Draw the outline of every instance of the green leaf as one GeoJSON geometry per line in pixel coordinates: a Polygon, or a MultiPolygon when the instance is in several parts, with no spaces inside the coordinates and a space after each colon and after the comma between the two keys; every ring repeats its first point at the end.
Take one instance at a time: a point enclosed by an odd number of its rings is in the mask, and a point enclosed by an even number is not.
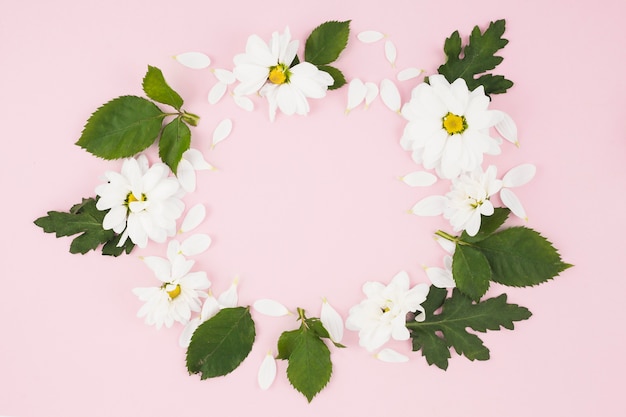
{"type": "Polygon", "coordinates": [[[505,223],[510,213],[509,208],[501,208],[499,207],[494,209],[494,213],[490,216],[481,215],[481,225],[478,233],[474,236],[469,236],[464,230],[460,238],[461,241],[471,243],[481,241],[492,234],[505,223]]]}
{"type": "Polygon", "coordinates": [[[334,90],[339,88],[345,85],[347,81],[346,80],[342,72],[338,69],[334,67],[326,65],[319,65],[318,68],[320,70],[328,73],[333,78],[334,82],[329,88],[329,90],[334,90]]]}
{"type": "Polygon", "coordinates": [[[279,338],[278,343],[278,352],[277,359],[288,360],[295,346],[300,330],[295,330],[291,331],[287,331],[283,332],[279,338]]]}
{"type": "Polygon", "coordinates": [[[492,274],[489,263],[481,251],[470,246],[458,244],[453,255],[452,272],[457,289],[476,302],[485,294],[489,287],[492,274]]]}
{"type": "Polygon", "coordinates": [[[161,70],[158,68],[152,66],[148,66],[148,70],[143,80],[142,86],[144,91],[149,98],[160,103],[172,106],[177,110],[179,110],[183,104],[183,100],[180,95],[169,86],[165,80],[161,70]]]}
{"type": "Polygon", "coordinates": [[[306,327],[302,327],[297,333],[294,340],[293,349],[289,357],[289,362],[287,370],[287,375],[290,382],[295,389],[303,394],[309,402],[325,387],[330,379],[332,371],[332,364],[330,358],[330,351],[324,342],[313,332],[306,329],[306,327]]]}
{"type": "Polygon", "coordinates": [[[161,129],[162,121],[165,115],[155,104],[144,98],[133,96],[122,96],[106,103],[94,112],[88,120],[80,137],[76,144],[96,156],[106,159],[114,159],[130,157],[146,149],[155,141],[161,129]]]}
{"type": "Polygon", "coordinates": [[[514,84],[502,76],[496,76],[484,73],[493,69],[502,62],[503,58],[494,54],[508,44],[508,40],[501,38],[505,30],[505,20],[499,20],[491,23],[483,34],[478,26],[474,27],[469,38],[469,42],[464,48],[457,30],[444,42],[444,52],[448,58],[446,62],[437,69],[450,83],[459,78],[463,78],[466,82],[469,89],[473,90],[482,84],[487,95],[505,92],[514,84]]]}
{"type": "Polygon", "coordinates": [[[173,173],[177,173],[177,167],[182,158],[183,153],[190,148],[191,140],[191,133],[189,127],[182,121],[181,117],[177,117],[165,126],[161,134],[161,137],[159,141],[159,156],[164,163],[169,166],[173,173]]]}
{"type": "Polygon", "coordinates": [[[488,260],[492,270],[492,280],[505,285],[519,287],[537,285],[555,277],[561,272],[572,265],[562,262],[558,252],[547,239],[534,230],[524,227],[512,227],[494,234],[479,242],[475,243],[475,247],[481,250],[488,260]]]}
{"type": "Polygon", "coordinates": [[[406,326],[410,329],[414,352],[420,350],[430,365],[435,365],[444,370],[448,368],[448,360],[451,356],[449,351],[452,347],[458,354],[466,357],[471,360],[489,360],[489,350],[478,336],[467,331],[468,328],[481,332],[503,328],[513,330],[514,322],[528,319],[531,315],[530,311],[524,307],[507,303],[507,298],[505,294],[476,303],[456,289],[452,293],[452,297],[444,298],[446,290],[431,287],[426,302],[422,304],[426,312],[425,322],[408,322],[406,326]],[[441,308],[439,315],[434,313],[441,308]]]}
{"type": "Polygon", "coordinates": [[[122,237],[119,234],[116,238],[105,243],[102,249],[102,255],[114,256],[116,257],[121,255],[123,253],[130,254],[133,249],[135,245],[131,239],[127,239],[122,246],[118,246],[119,240],[122,237]]]}
{"type": "MultiPolygon", "coordinates": [[[[111,230],[104,230],[102,224],[107,211],[101,211],[96,208],[97,199],[93,198],[88,199],[82,199],[82,202],[71,207],[70,212],[49,211],[46,216],[41,217],[35,220],[34,224],[40,227],[47,233],[55,233],[57,238],[61,237],[77,235],[73,240],[70,246],[70,253],[76,254],[77,253],[84,254],[91,250],[95,250],[103,243],[107,248],[106,252],[103,248],[103,254],[108,255],[118,256],[123,252],[110,250],[111,246],[115,246],[119,240],[120,236],[116,234],[111,230]]],[[[129,253],[135,245],[130,242],[125,245],[122,249],[129,253]]]]}
{"type": "Polygon", "coordinates": [[[243,307],[223,308],[213,317],[201,324],[194,333],[187,351],[186,363],[190,374],[201,374],[202,380],[228,374],[238,367],[251,351],[255,336],[255,326],[250,314],[249,308],[243,307]]]}
{"type": "Polygon", "coordinates": [[[347,45],[350,29],[350,21],[339,22],[337,21],[330,21],[322,24],[313,30],[307,39],[305,45],[304,56],[304,60],[317,66],[330,64],[336,60],[347,45]]]}
{"type": "Polygon", "coordinates": [[[321,338],[325,338],[329,339],[330,336],[327,330],[323,325],[319,318],[306,318],[305,322],[309,329],[317,336],[321,338]]]}

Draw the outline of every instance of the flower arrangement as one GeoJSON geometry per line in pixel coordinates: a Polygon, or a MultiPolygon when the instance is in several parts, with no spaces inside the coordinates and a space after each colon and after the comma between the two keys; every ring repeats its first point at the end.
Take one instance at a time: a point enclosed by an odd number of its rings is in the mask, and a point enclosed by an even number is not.
{"type": "MultiPolygon", "coordinates": [[[[365,298],[344,318],[324,298],[318,318],[299,307],[293,312],[273,299],[257,299],[251,305],[239,306],[238,280],[216,298],[206,272],[194,270],[194,258],[209,249],[212,239],[206,234],[192,233],[182,241],[174,238],[178,232],[189,234],[205,219],[206,209],[201,203],[185,210],[185,195],[197,190],[196,171],[212,169],[200,150],[191,147],[192,128],[199,124],[199,117],[183,109],[184,100],[166,81],[160,69],[149,66],[142,85],[147,98],[125,95],[103,104],[88,120],[76,144],[97,157],[123,160],[120,172],[108,170],[94,194],[64,212],[50,211],[34,223],[56,237],[73,236],[69,252],[82,254],[100,249],[103,255],[120,256],[153,243],[167,243],[166,257],[149,256],[142,259],[158,280],[155,286],[132,290],[143,303],[137,315],[158,329],[181,325],[180,345],[187,349],[187,370],[203,379],[230,374],[246,359],[255,341],[257,323],[251,311],[268,316],[294,315],[299,325],[283,332],[277,341],[277,356],[269,352],[259,367],[258,384],[268,390],[277,374],[276,359],[288,361],[287,377],[292,385],[310,401],[329,383],[332,371],[331,348],[343,348],[344,327],[359,334],[359,344],[384,362],[405,362],[409,358],[385,346],[389,340],[411,341],[413,350],[421,352],[428,364],[446,370],[452,350],[471,360],[489,360],[489,351],[475,332],[514,328],[514,323],[531,317],[529,309],[507,302],[506,294],[484,299],[491,282],[514,287],[534,286],[548,281],[570,267],[546,238],[526,226],[504,227],[510,214],[526,219],[524,207],[511,189],[526,184],[536,175],[533,164],[521,164],[499,178],[496,165],[483,166],[483,155],[499,155],[503,150],[503,139],[518,146],[517,129],[511,117],[501,110],[490,109],[491,95],[505,93],[514,84],[503,76],[491,73],[503,59],[495,54],[506,45],[504,20],[497,20],[483,30],[475,26],[465,46],[457,30],[444,42],[445,63],[413,89],[410,100],[403,104],[394,82],[385,78],[379,85],[353,77],[348,84],[341,70],[332,65],[348,45],[351,22],[326,22],[314,29],[305,42],[302,60],[298,57],[299,41],[291,39],[290,29],[273,33],[268,43],[255,34],[249,37],[243,53],[233,56],[234,70],[212,69],[218,81],[211,90],[207,101],[215,105],[231,87],[233,100],[244,109],[253,110],[252,94],[266,98],[269,118],[275,122],[279,110],[284,116],[309,114],[309,99],[323,99],[329,92],[347,85],[347,112],[380,96],[384,104],[407,120],[399,143],[423,169],[401,178],[407,185],[428,187],[440,179],[450,183],[450,192],[421,199],[410,211],[418,216],[442,216],[450,222],[452,233],[438,229],[434,234],[445,252],[443,267],[424,268],[431,283],[412,285],[408,273],[401,271],[388,282],[366,282],[361,286],[365,298]],[[151,163],[143,152],[151,146],[157,146],[160,161],[151,163]],[[498,194],[504,207],[495,207],[492,197],[498,194]]],[[[208,68],[211,60],[205,54],[191,52],[175,57],[182,65],[192,68],[208,68]]],[[[230,135],[233,123],[227,118],[218,125],[213,136],[213,146],[230,135]]],[[[363,42],[379,42],[385,37],[378,31],[363,31],[357,37],[363,42]]],[[[423,71],[411,67],[398,74],[399,80],[419,77],[423,71]]],[[[385,41],[385,57],[395,63],[395,45],[385,41]]]]}

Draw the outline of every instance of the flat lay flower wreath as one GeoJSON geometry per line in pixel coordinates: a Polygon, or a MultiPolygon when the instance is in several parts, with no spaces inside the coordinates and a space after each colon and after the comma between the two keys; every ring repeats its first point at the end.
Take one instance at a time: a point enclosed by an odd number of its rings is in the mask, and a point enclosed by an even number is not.
{"type": "MultiPolygon", "coordinates": [[[[290,30],[273,34],[268,44],[256,34],[249,37],[244,53],[234,56],[234,70],[211,69],[217,80],[207,100],[214,105],[232,88],[231,96],[242,109],[253,110],[252,94],[266,98],[271,121],[279,111],[286,115],[310,113],[308,99],[321,99],[330,91],[347,85],[347,113],[364,102],[367,107],[378,95],[386,106],[407,119],[399,144],[426,170],[410,173],[401,179],[410,186],[430,186],[440,179],[451,182],[448,194],[425,197],[410,210],[418,216],[442,216],[449,221],[453,232],[435,231],[436,239],[446,251],[442,267],[425,267],[425,273],[432,283],[412,286],[407,272],[399,272],[389,283],[367,282],[361,287],[366,299],[350,309],[344,327],[358,332],[360,345],[385,362],[406,362],[407,356],[383,346],[390,340],[411,340],[413,351],[420,351],[428,363],[446,370],[452,349],[470,360],[489,360],[490,352],[475,332],[514,328],[514,322],[530,318],[530,310],[507,302],[506,294],[484,300],[491,282],[514,287],[534,286],[552,279],[568,267],[548,240],[532,229],[523,226],[503,227],[511,214],[526,219],[524,208],[511,188],[526,184],[536,174],[533,164],[520,164],[499,178],[495,165],[483,167],[483,155],[498,155],[504,139],[517,145],[517,128],[508,114],[489,108],[491,95],[504,93],[514,84],[503,76],[490,73],[503,59],[495,54],[506,45],[504,20],[497,20],[483,30],[475,26],[465,45],[456,30],[444,43],[445,63],[413,89],[410,100],[402,105],[396,83],[388,78],[377,84],[354,78],[348,83],[341,71],[332,65],[349,43],[350,22],[325,22],[315,29],[306,40],[302,61],[298,56],[299,42],[291,40],[290,30]],[[495,207],[492,199],[497,193],[504,207],[495,207]]],[[[126,95],[111,100],[93,112],[76,144],[99,158],[123,160],[120,172],[105,172],[105,182],[95,188],[95,197],[84,199],[66,212],[50,211],[34,223],[57,237],[79,235],[71,241],[70,253],[83,253],[101,248],[102,254],[116,256],[131,253],[135,246],[146,247],[149,241],[168,243],[166,257],[149,256],[141,258],[157,277],[158,286],[132,290],[144,304],[137,313],[150,325],[171,327],[176,322],[184,325],[179,344],[187,348],[186,363],[189,372],[204,379],[227,375],[239,366],[252,349],[256,332],[251,310],[270,316],[294,314],[299,325],[282,333],[277,342],[277,355],[270,351],[259,367],[258,384],[267,390],[276,376],[276,359],[288,361],[287,379],[310,402],[328,383],[332,374],[331,347],[342,348],[344,320],[325,298],[318,318],[299,308],[292,312],[276,300],[260,299],[248,306],[238,306],[237,280],[219,297],[212,295],[206,272],[194,271],[192,258],[208,249],[212,240],[207,234],[193,234],[181,241],[172,238],[178,233],[189,233],[205,219],[205,206],[198,204],[185,212],[184,195],[196,189],[196,170],[211,169],[200,150],[191,148],[191,128],[199,123],[199,117],[183,109],[184,99],[167,84],[160,69],[150,66],[141,84],[148,98],[126,95]],[[151,164],[143,152],[157,142],[160,161],[151,164]]],[[[356,38],[365,43],[384,42],[384,55],[394,65],[397,53],[393,42],[380,32],[364,30],[356,38]]],[[[210,67],[210,57],[191,51],[174,57],[184,66],[198,69],[210,67]]],[[[213,146],[230,135],[233,123],[227,118],[219,123],[213,134],[213,146]]],[[[423,71],[409,67],[396,75],[399,82],[417,78],[423,71]]]]}

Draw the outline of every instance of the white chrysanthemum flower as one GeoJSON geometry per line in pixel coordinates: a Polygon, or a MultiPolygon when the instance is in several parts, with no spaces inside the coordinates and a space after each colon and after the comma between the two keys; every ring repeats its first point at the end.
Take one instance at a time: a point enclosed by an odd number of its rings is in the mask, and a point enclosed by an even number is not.
{"type": "Polygon", "coordinates": [[[497,171],[495,166],[490,165],[484,173],[479,169],[469,174],[465,174],[457,178],[452,181],[452,188],[450,192],[446,194],[448,202],[443,211],[444,217],[449,220],[451,225],[456,232],[464,230],[471,236],[475,236],[480,228],[481,220],[481,215],[488,216],[494,214],[494,207],[490,200],[491,196],[499,192],[502,186],[502,181],[496,179],[497,171]]]}
{"type": "Polygon", "coordinates": [[[162,283],[160,287],[135,288],[132,292],[145,302],[138,312],[138,317],[144,317],[147,325],[156,325],[158,330],[164,325],[169,328],[175,321],[185,324],[190,320],[192,311],[199,312],[201,308],[200,298],[208,297],[205,291],[211,284],[207,277],[205,272],[189,272],[194,265],[194,261],[185,259],[183,255],[170,252],[167,259],[152,256],[144,258],[144,261],[162,283]]]}
{"type": "Polygon", "coordinates": [[[402,114],[408,121],[401,140],[402,147],[413,152],[413,159],[428,169],[434,168],[441,178],[452,179],[465,172],[471,172],[482,164],[484,154],[495,155],[500,153],[500,140],[489,136],[489,129],[502,121],[502,113],[492,110],[488,110],[489,100],[481,86],[470,92],[464,80],[459,78],[451,84],[441,75],[436,74],[429,77],[429,84],[423,82],[413,90],[411,100],[402,107],[402,114]]]}
{"type": "Polygon", "coordinates": [[[307,98],[323,98],[328,88],[334,81],[330,75],[309,62],[301,62],[291,67],[290,66],[296,56],[299,41],[291,41],[291,37],[288,27],[282,35],[275,31],[268,45],[258,35],[249,36],[246,46],[246,52],[235,56],[234,61],[235,67],[233,72],[240,84],[235,87],[234,92],[235,96],[242,96],[258,93],[268,99],[270,119],[274,120],[277,108],[287,115],[298,114],[303,115],[308,113],[309,109],[307,98]]]}
{"type": "Polygon", "coordinates": [[[179,183],[176,178],[169,176],[170,172],[169,168],[163,163],[155,163],[150,168],[146,156],[142,155],[137,158],[131,158],[124,160],[120,173],[111,171],[105,172],[105,177],[108,182],[97,187],[95,191],[99,198],[96,207],[100,210],[109,210],[103,221],[103,228],[118,233],[122,233],[118,246],[123,245],[127,238],[140,247],[145,247],[149,239],[161,243],[176,233],[176,220],[183,214],[184,204],[178,197],[179,183]]]}
{"type": "Polygon", "coordinates": [[[429,289],[426,284],[420,284],[410,288],[409,278],[407,272],[403,271],[395,276],[387,286],[378,282],[368,282],[363,285],[363,291],[367,298],[357,305],[351,308],[346,323],[346,328],[359,332],[359,344],[368,350],[372,351],[382,346],[391,338],[398,340],[408,340],[410,335],[406,325],[407,314],[413,312],[422,312],[416,316],[416,320],[424,320],[424,310],[421,305],[426,299],[429,289]]]}

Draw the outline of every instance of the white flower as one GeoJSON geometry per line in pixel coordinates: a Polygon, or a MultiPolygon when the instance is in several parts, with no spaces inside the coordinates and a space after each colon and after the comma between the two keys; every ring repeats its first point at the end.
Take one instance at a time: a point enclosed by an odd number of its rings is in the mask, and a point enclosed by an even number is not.
{"type": "Polygon", "coordinates": [[[235,56],[234,61],[235,67],[233,72],[240,84],[235,87],[234,93],[237,97],[257,93],[268,98],[270,119],[274,120],[277,108],[287,115],[298,114],[303,115],[308,113],[309,109],[307,98],[320,98],[324,97],[329,86],[333,84],[334,80],[328,73],[321,71],[313,64],[306,62],[302,62],[290,67],[296,55],[299,43],[292,40],[288,27],[283,34],[273,33],[268,45],[258,35],[249,36],[246,46],[246,52],[235,56]]]}
{"type": "Polygon", "coordinates": [[[371,352],[383,345],[391,338],[398,340],[408,340],[410,335],[406,325],[407,313],[419,311],[423,314],[416,315],[416,320],[424,321],[424,310],[421,305],[426,299],[429,288],[426,284],[420,284],[409,289],[409,278],[407,272],[403,271],[395,276],[387,286],[378,282],[368,282],[363,285],[363,291],[367,298],[357,305],[351,308],[346,323],[346,328],[359,332],[359,344],[371,352]]]}
{"type": "Polygon", "coordinates": [[[452,189],[446,196],[448,199],[448,203],[444,209],[443,214],[449,221],[455,231],[465,230],[469,236],[475,236],[480,227],[481,221],[481,215],[488,216],[494,214],[494,207],[490,200],[491,196],[499,192],[502,186],[502,181],[495,178],[497,174],[495,166],[490,165],[484,173],[479,168],[470,174],[465,174],[457,178],[452,181],[452,189]]]}
{"type": "Polygon", "coordinates": [[[194,261],[185,259],[183,255],[168,253],[168,259],[153,256],[144,258],[144,261],[162,283],[159,287],[137,288],[133,289],[133,293],[138,296],[140,300],[145,302],[138,312],[138,317],[144,317],[147,325],[156,325],[158,330],[164,325],[169,328],[175,321],[185,324],[190,320],[192,310],[199,313],[201,305],[200,298],[207,297],[205,290],[209,288],[211,284],[207,277],[205,272],[189,272],[194,265],[194,261]]]}
{"type": "Polygon", "coordinates": [[[108,182],[100,185],[96,188],[96,194],[100,197],[96,205],[99,210],[109,210],[103,221],[103,228],[118,233],[122,233],[118,245],[123,245],[127,238],[140,247],[145,247],[149,239],[161,243],[176,233],[176,221],[181,215],[185,206],[178,196],[179,184],[175,177],[169,177],[170,170],[164,163],[156,163],[149,167],[147,158],[141,154],[137,159],[131,158],[124,160],[120,173],[111,171],[105,173],[105,177],[108,182]]]}
{"type": "Polygon", "coordinates": [[[470,172],[480,166],[483,160],[483,154],[495,155],[500,153],[500,140],[489,136],[489,129],[502,120],[502,114],[493,110],[488,110],[489,100],[481,86],[470,92],[464,80],[459,78],[451,84],[441,75],[436,74],[429,77],[429,84],[423,82],[413,90],[411,100],[402,107],[402,114],[408,121],[400,143],[404,149],[413,151],[413,159],[428,169],[434,168],[441,178],[452,179],[464,172],[470,172]]]}

